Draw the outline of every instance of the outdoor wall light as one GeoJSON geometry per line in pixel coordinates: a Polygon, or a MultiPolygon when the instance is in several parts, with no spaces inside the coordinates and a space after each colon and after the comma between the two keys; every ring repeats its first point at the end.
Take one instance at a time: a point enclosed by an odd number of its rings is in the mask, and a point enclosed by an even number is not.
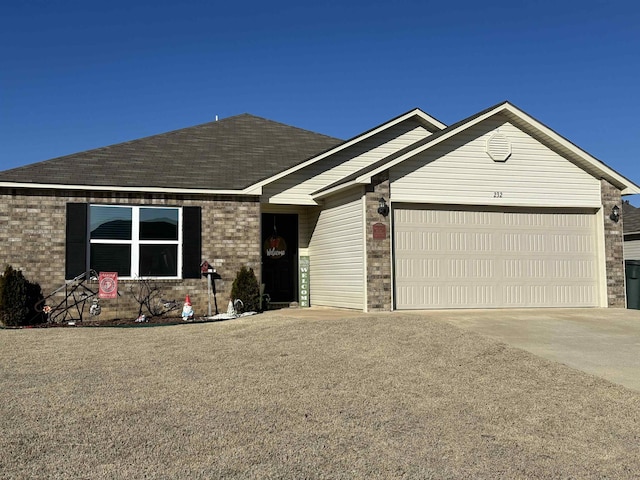
{"type": "Polygon", "coordinates": [[[389,208],[383,196],[379,200],[379,205],[377,211],[379,214],[385,217],[389,214],[389,208]]]}
{"type": "Polygon", "coordinates": [[[618,206],[616,204],[612,209],[611,216],[610,214],[610,219],[614,221],[614,222],[618,222],[620,217],[620,210],[618,206]]]}

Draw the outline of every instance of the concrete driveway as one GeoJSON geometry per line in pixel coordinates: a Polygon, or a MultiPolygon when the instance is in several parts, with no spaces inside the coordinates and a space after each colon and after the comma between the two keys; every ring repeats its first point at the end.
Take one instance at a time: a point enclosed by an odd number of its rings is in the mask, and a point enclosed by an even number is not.
{"type": "Polygon", "coordinates": [[[456,310],[399,311],[388,313],[364,313],[353,310],[321,307],[313,307],[306,309],[288,309],[273,311],[279,314],[303,320],[308,318],[338,320],[346,316],[397,315],[411,314],[448,322],[458,327],[484,335],[550,360],[555,361],[635,390],[640,392],[640,310],[595,308],[573,309],[528,309],[456,310]]]}
{"type": "Polygon", "coordinates": [[[459,310],[414,312],[429,318],[441,319],[461,328],[487,336],[546,358],[606,379],[640,392],[640,310],[615,309],[524,309],[520,310],[459,310]]]}

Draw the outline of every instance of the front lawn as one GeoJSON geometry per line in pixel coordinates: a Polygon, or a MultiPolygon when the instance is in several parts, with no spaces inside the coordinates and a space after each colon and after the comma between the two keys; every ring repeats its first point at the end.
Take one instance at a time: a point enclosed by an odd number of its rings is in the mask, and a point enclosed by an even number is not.
{"type": "Polygon", "coordinates": [[[68,328],[0,330],[0,478],[551,478],[635,478],[640,470],[640,394],[437,321],[402,314],[348,315],[340,319],[294,319],[272,312],[225,322],[149,328],[68,328]]]}

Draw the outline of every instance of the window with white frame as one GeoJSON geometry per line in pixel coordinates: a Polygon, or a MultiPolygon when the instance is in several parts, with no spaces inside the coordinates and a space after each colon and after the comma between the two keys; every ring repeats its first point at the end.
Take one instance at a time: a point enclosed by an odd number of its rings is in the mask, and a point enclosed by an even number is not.
{"type": "Polygon", "coordinates": [[[118,272],[119,276],[124,278],[153,277],[179,278],[182,267],[182,209],[173,207],[91,205],[89,210],[90,268],[96,271],[109,271],[118,272]]]}

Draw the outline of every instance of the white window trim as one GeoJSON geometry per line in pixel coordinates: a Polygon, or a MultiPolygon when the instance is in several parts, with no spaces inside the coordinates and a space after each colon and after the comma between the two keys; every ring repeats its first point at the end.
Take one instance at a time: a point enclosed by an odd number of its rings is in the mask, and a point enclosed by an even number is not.
{"type": "Polygon", "coordinates": [[[166,280],[177,280],[182,279],[183,226],[183,211],[181,207],[157,205],[124,205],[102,204],[91,203],[89,210],[89,244],[112,244],[131,245],[131,275],[118,277],[123,280],[149,279],[166,280]],[[125,240],[91,239],[90,218],[91,207],[103,207],[126,208],[131,210],[132,216],[132,231],[131,240],[125,240]],[[140,230],[140,209],[170,209],[178,211],[178,240],[140,240],[139,236],[140,230]],[[139,253],[141,245],[177,245],[177,276],[143,276],[139,275],[139,253]]]}

